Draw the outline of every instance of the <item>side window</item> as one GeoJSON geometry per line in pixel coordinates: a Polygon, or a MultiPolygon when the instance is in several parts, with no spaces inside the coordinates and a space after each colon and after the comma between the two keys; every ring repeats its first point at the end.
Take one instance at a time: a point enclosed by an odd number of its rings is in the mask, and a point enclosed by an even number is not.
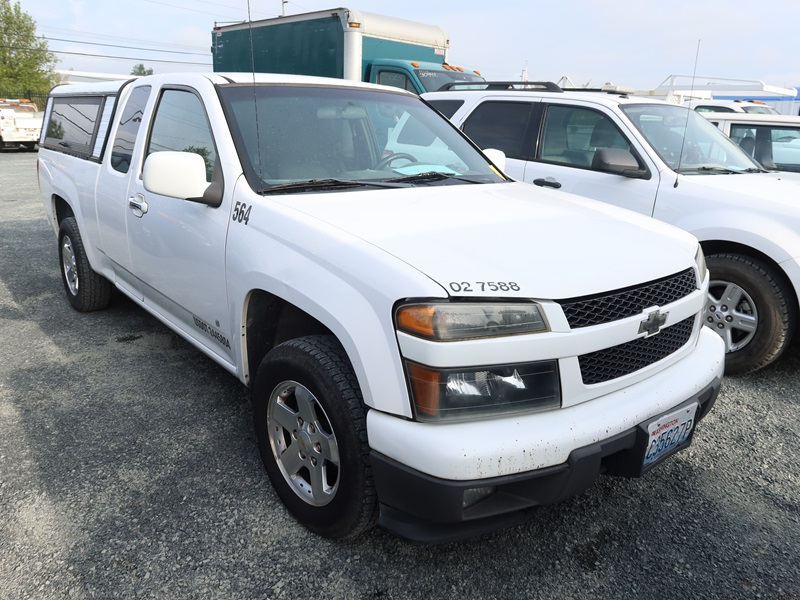
{"type": "Polygon", "coordinates": [[[603,148],[617,148],[632,151],[631,146],[613,122],[606,116],[594,110],[572,106],[550,105],[546,109],[538,158],[543,161],[570,166],[591,168],[596,150],[603,148]]]}
{"type": "Polygon", "coordinates": [[[130,167],[134,145],[140,126],[144,110],[151,91],[151,86],[142,86],[133,90],[130,95],[120,118],[119,124],[111,151],[111,167],[122,173],[127,173],[130,167]]]}
{"type": "Polygon", "coordinates": [[[482,150],[491,148],[503,151],[508,158],[528,160],[528,140],[526,135],[530,116],[533,106],[531,102],[485,102],[477,107],[464,123],[462,129],[482,150]]]}
{"type": "Polygon", "coordinates": [[[383,85],[400,88],[412,92],[416,92],[415,88],[408,77],[404,73],[393,71],[383,70],[378,73],[377,83],[383,85]]]}
{"type": "Polygon", "coordinates": [[[791,171],[800,171],[800,127],[783,127],[768,125],[747,126],[743,125],[731,125],[731,138],[737,140],[740,146],[765,167],[791,171]]]}
{"type": "Polygon", "coordinates": [[[721,106],[709,106],[699,105],[694,108],[698,112],[735,112],[733,108],[721,106]]]}
{"type": "Polygon", "coordinates": [[[148,145],[146,155],[160,151],[180,151],[197,153],[205,160],[207,181],[211,182],[217,156],[209,123],[204,107],[199,97],[190,91],[169,89],[163,92],[159,101],[148,145]]]}
{"type": "Polygon", "coordinates": [[[752,127],[733,124],[731,126],[730,135],[731,139],[736,143],[752,157],[754,153],[755,149],[756,130],[752,127]]]}
{"type": "Polygon", "coordinates": [[[464,103],[464,100],[432,100],[428,103],[430,104],[448,118],[451,118],[464,103]]]}
{"type": "Polygon", "coordinates": [[[79,96],[77,97],[53,97],[53,103],[48,122],[45,137],[45,144],[55,147],[60,150],[88,156],[92,154],[92,149],[105,98],[101,96],[79,96]]]}

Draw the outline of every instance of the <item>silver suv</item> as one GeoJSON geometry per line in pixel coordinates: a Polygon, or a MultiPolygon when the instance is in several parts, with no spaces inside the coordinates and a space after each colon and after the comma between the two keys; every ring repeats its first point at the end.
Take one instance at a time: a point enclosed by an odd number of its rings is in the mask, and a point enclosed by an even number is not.
{"type": "MultiPolygon", "coordinates": [[[[685,229],[701,240],[712,278],[704,322],[726,341],[726,373],[742,373],[762,368],[777,359],[788,345],[797,326],[800,279],[800,209],[797,184],[769,172],[699,113],[684,106],[623,93],[581,89],[563,89],[550,82],[488,82],[479,89],[454,87],[422,96],[437,108],[483,149],[496,149],[505,153],[505,172],[515,179],[550,189],[555,193],[570,192],[643,213],[685,229]]],[[[587,260],[591,260],[592,248],[586,248],[587,260]]]]}

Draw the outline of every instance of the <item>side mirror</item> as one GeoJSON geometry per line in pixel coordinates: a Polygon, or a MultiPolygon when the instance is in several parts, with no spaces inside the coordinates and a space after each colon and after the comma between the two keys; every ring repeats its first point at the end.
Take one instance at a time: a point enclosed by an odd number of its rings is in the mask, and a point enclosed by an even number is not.
{"type": "Polygon", "coordinates": [[[602,148],[595,151],[591,167],[594,170],[623,176],[631,178],[645,178],[647,175],[647,171],[640,168],[636,159],[628,150],[616,148],[602,148]]]}
{"type": "Polygon", "coordinates": [[[491,148],[483,151],[485,155],[501,172],[505,172],[506,162],[506,156],[504,152],[497,149],[491,148]]]}
{"type": "Polygon", "coordinates": [[[198,154],[191,152],[160,151],[149,155],[145,161],[143,171],[143,184],[146,191],[158,194],[183,199],[216,207],[220,205],[222,200],[222,186],[216,182],[209,184],[206,180],[206,167],[205,160],[198,154]]]}

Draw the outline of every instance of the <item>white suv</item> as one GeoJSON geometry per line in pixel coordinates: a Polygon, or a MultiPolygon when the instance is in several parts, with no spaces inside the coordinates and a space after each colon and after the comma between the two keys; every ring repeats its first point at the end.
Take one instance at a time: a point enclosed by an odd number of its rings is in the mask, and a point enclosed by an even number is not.
{"type": "Polygon", "coordinates": [[[514,179],[581,195],[647,214],[692,232],[702,243],[712,278],[704,322],[724,338],[727,350],[726,373],[741,373],[755,370],[774,362],[787,347],[796,328],[800,282],[800,208],[797,183],[781,180],[778,174],[768,172],[699,113],[676,104],[619,93],[588,90],[563,90],[551,83],[487,83],[482,90],[454,88],[422,96],[446,115],[481,148],[502,150],[506,156],[505,171],[514,179]]]}

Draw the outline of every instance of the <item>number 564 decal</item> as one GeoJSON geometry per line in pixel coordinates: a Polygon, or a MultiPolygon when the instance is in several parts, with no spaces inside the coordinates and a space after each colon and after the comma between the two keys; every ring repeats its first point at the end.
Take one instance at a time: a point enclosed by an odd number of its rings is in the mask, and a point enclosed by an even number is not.
{"type": "Polygon", "coordinates": [[[245,203],[236,201],[232,215],[232,221],[240,223],[248,224],[252,207],[252,205],[248,205],[245,203]]]}

